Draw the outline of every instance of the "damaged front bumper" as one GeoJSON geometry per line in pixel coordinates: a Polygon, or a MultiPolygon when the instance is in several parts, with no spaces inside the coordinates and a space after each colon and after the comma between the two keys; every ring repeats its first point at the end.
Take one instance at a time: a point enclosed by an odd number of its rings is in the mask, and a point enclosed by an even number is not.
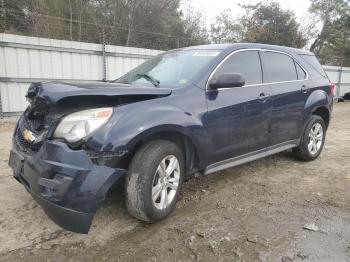
{"type": "Polygon", "coordinates": [[[57,141],[44,141],[39,151],[34,154],[29,154],[17,149],[15,143],[10,154],[9,165],[13,170],[15,178],[24,185],[27,190],[40,205],[48,216],[57,224],[63,228],[78,233],[88,233],[95,213],[98,207],[105,198],[108,191],[115,182],[125,175],[126,171],[123,169],[117,169],[105,166],[94,165],[84,150],[72,150],[64,143],[57,141]]]}

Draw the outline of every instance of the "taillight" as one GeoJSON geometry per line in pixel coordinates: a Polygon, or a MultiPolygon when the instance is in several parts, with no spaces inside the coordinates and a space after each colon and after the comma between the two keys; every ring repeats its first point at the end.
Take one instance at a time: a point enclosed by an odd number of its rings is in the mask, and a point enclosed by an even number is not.
{"type": "Polygon", "coordinates": [[[334,83],[330,83],[329,85],[329,89],[331,94],[334,95],[334,91],[335,87],[334,83]]]}

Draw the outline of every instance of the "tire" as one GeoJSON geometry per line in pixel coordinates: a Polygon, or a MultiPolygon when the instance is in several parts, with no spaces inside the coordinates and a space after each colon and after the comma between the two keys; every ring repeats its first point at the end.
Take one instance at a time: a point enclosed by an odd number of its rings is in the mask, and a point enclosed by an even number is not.
{"type": "Polygon", "coordinates": [[[320,154],[323,148],[325,140],[326,132],[326,127],[324,121],[321,117],[316,115],[312,115],[309,120],[302,134],[299,146],[293,149],[293,154],[299,159],[305,161],[311,161],[316,159],[320,154]],[[319,133],[314,135],[316,131],[317,127],[321,127],[322,135],[319,133]],[[314,136],[314,139],[309,136],[314,136]],[[311,150],[309,146],[313,144],[311,147],[311,150]],[[318,139],[322,139],[321,141],[318,139]]]}
{"type": "Polygon", "coordinates": [[[131,215],[141,220],[151,223],[159,221],[168,216],[173,210],[179,197],[182,185],[185,169],[183,152],[177,144],[166,140],[154,140],[140,148],[132,159],[126,179],[126,205],[128,210],[131,215]],[[174,163],[174,170],[170,175],[166,172],[171,170],[170,163],[174,163]],[[159,198],[155,197],[160,189],[159,198]],[[174,189],[177,183],[177,189],[174,189]]]}
{"type": "Polygon", "coordinates": [[[350,100],[350,93],[346,93],[345,95],[344,93],[343,99],[346,100],[350,100]]]}

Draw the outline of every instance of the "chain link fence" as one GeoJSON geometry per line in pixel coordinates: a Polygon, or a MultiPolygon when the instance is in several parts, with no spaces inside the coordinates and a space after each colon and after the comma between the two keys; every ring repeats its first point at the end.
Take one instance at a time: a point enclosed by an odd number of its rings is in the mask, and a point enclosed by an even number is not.
{"type": "Polygon", "coordinates": [[[208,39],[199,38],[193,38],[171,34],[127,28],[109,24],[102,24],[97,21],[90,22],[64,18],[37,13],[30,12],[25,17],[21,12],[0,7],[0,32],[4,33],[47,38],[102,44],[152,49],[159,50],[167,50],[201,44],[208,43],[208,39]]]}
{"type": "MultiPolygon", "coordinates": [[[[143,48],[159,50],[169,50],[184,47],[211,43],[210,36],[199,36],[195,38],[188,37],[172,34],[143,30],[132,29],[106,23],[101,23],[102,18],[90,18],[89,21],[70,19],[38,13],[32,12],[23,13],[17,10],[2,8],[0,4],[0,33],[16,34],[20,35],[83,42],[100,44],[143,48]]],[[[322,52],[322,55],[317,55],[321,64],[326,65],[344,67],[350,67],[350,54],[345,52],[346,48],[350,46],[350,36],[345,29],[343,36],[338,41],[342,43],[343,47],[335,56],[333,52],[322,52]]]]}

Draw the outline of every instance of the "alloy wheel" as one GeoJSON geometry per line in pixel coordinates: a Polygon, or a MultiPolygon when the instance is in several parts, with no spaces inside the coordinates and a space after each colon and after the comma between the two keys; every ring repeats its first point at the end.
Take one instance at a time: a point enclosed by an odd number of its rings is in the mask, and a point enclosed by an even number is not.
{"type": "Polygon", "coordinates": [[[179,184],[180,176],[180,165],[178,159],[173,155],[168,155],[162,160],[158,166],[153,179],[152,188],[152,200],[155,207],[160,210],[165,209],[171,204],[177,192],[179,184]]]}
{"type": "Polygon", "coordinates": [[[319,123],[315,123],[310,130],[309,135],[308,149],[310,153],[310,154],[314,155],[318,153],[322,146],[323,142],[323,128],[321,124],[319,123]]]}

